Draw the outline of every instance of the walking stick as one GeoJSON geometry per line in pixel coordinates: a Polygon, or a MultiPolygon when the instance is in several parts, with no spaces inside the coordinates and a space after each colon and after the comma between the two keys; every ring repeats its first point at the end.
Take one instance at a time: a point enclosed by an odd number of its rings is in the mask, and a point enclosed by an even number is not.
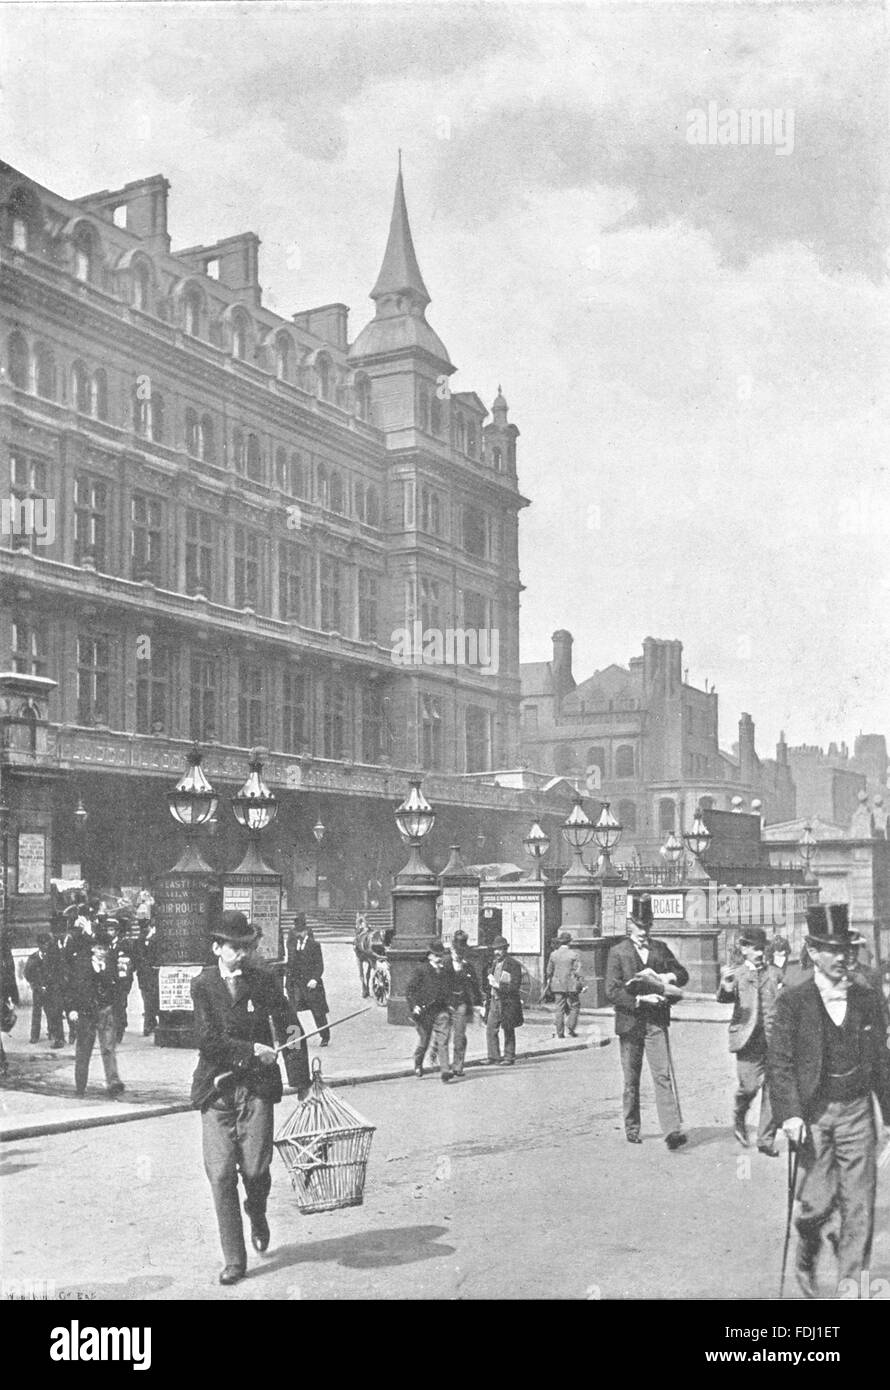
{"type": "MultiPolygon", "coordinates": [[[[322,1027],[288,1040],[272,1049],[276,1057],[284,1050],[301,1046],[310,1038],[338,1025],[373,1009],[374,1005],[370,1005],[337,1020],[329,1022],[322,1027]]],[[[213,1079],[213,1092],[219,1094],[222,1086],[234,1078],[234,1070],[216,1074],[213,1079]]]]}
{"type": "Polygon", "coordinates": [[[683,1119],[679,1095],[669,1039],[669,1027],[664,1029],[665,1042],[672,1087],[677,1108],[680,1124],[683,1125],[683,1119]]]}
{"type": "Polygon", "coordinates": [[[792,1217],[800,1158],[800,1145],[792,1143],[789,1139],[787,1154],[788,1191],[787,1196],[787,1209],[780,1282],[779,1299],[783,1297],[787,1260],[789,1249],[792,1217]]]}

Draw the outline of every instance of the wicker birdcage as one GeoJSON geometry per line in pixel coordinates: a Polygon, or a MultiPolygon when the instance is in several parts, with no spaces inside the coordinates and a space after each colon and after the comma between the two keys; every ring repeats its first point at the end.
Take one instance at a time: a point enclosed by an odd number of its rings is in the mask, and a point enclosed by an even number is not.
{"type": "Polygon", "coordinates": [[[301,1213],[308,1215],[362,1204],[366,1171],[375,1127],[322,1083],[320,1059],[314,1058],[311,1089],[305,1099],[298,1104],[275,1138],[274,1143],[288,1171],[301,1213]]]}

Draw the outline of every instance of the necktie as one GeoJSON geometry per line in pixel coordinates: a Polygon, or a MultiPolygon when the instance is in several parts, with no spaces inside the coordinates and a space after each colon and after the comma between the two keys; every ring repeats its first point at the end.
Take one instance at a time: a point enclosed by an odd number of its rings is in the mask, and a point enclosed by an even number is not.
{"type": "Polygon", "coordinates": [[[225,978],[225,982],[230,995],[233,1000],[237,999],[238,979],[233,975],[227,975],[225,978]]]}

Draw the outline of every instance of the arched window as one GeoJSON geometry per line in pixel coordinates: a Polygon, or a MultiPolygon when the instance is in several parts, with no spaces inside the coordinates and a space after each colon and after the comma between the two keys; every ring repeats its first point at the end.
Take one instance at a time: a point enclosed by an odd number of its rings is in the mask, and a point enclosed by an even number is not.
{"type": "Polygon", "coordinates": [[[327,355],[322,353],[316,359],[316,370],[318,381],[319,393],[322,399],[331,400],[332,382],[332,368],[330,360],[327,355]]]}
{"type": "Polygon", "coordinates": [[[554,771],[558,774],[564,774],[572,772],[576,769],[577,762],[575,750],[571,745],[563,744],[557,744],[554,749],[553,760],[554,771]]]}
{"type": "Polygon", "coordinates": [[[78,361],[73,364],[72,371],[72,395],[75,408],[78,412],[90,415],[92,407],[92,385],[88,370],[82,362],[78,361]]]}
{"type": "Polygon", "coordinates": [[[631,778],[635,776],[635,755],[633,745],[620,745],[615,752],[615,778],[631,778]]]}
{"type": "Polygon", "coordinates": [[[467,452],[470,457],[475,459],[477,455],[477,431],[475,421],[471,420],[467,422],[467,452]]]}
{"type": "Polygon", "coordinates": [[[201,458],[211,463],[216,463],[216,457],[214,427],[212,417],[206,413],[202,416],[200,430],[200,440],[201,458]]]}
{"type": "Polygon", "coordinates": [[[703,810],[712,810],[714,806],[714,796],[706,795],[699,798],[699,807],[703,810]]]}
{"type": "Polygon", "coordinates": [[[599,768],[601,776],[604,779],[606,775],[606,755],[604,747],[595,745],[588,748],[586,754],[586,767],[595,766],[599,768]]]}
{"type": "Polygon", "coordinates": [[[371,384],[369,379],[366,375],[362,374],[355,379],[355,404],[357,417],[365,422],[370,421],[371,415],[371,384]]]}
{"type": "Polygon", "coordinates": [[[467,436],[466,423],[464,418],[461,414],[457,414],[455,424],[455,443],[459,452],[466,452],[467,446],[467,436]]]}
{"type": "Polygon", "coordinates": [[[147,311],[149,307],[150,285],[150,277],[148,269],[144,263],[138,262],[133,266],[131,285],[131,300],[133,307],[139,310],[147,311]]]}
{"type": "Polygon", "coordinates": [[[37,394],[48,399],[56,399],[56,369],[54,353],[47,344],[38,344],[35,353],[35,377],[37,394]]]}
{"type": "Polygon", "coordinates": [[[199,423],[197,414],[193,409],[187,408],[185,415],[186,452],[193,457],[200,457],[199,423]]]}
{"type": "Polygon", "coordinates": [[[492,460],[494,468],[498,471],[503,471],[503,450],[499,447],[495,447],[492,452],[492,460]]]}
{"type": "Polygon", "coordinates": [[[418,424],[420,429],[425,432],[429,432],[430,428],[430,395],[426,388],[421,386],[419,390],[418,399],[418,424]]]}
{"type": "Polygon", "coordinates": [[[23,334],[15,330],[10,336],[8,342],[8,355],[10,379],[14,387],[25,390],[29,390],[30,366],[27,342],[23,334]]]}
{"type": "Polygon", "coordinates": [[[76,231],[74,239],[74,272],[77,279],[85,283],[91,282],[94,276],[95,262],[95,254],[94,237],[91,229],[82,224],[76,231]]]}
{"type": "Polygon", "coordinates": [[[338,471],[334,470],[331,474],[330,479],[330,510],[339,514],[343,514],[345,510],[345,496],[342,476],[338,471]]]}
{"type": "Polygon", "coordinates": [[[660,837],[667,837],[676,827],[676,804],[672,798],[660,798],[658,810],[659,832],[660,837]]]}
{"type": "Polygon", "coordinates": [[[261,482],[263,478],[262,457],[259,439],[255,434],[249,434],[247,442],[247,475],[251,480],[261,482]]]}
{"type": "Polygon", "coordinates": [[[198,289],[194,287],[187,290],[184,299],[184,328],[186,333],[199,338],[201,330],[202,310],[202,300],[198,289]]]}
{"type": "Polygon", "coordinates": [[[103,421],[108,421],[108,394],[107,375],[104,369],[98,369],[94,375],[93,382],[93,410],[96,417],[103,421]]]}
{"type": "Polygon", "coordinates": [[[239,316],[234,319],[232,330],[232,353],[235,358],[240,360],[244,360],[246,356],[246,352],[247,332],[245,323],[242,317],[239,316]]]}
{"type": "Polygon", "coordinates": [[[357,482],[354,491],[354,502],[356,518],[363,524],[366,520],[365,495],[365,490],[364,486],[361,482],[357,482]]]}
{"type": "Polygon", "coordinates": [[[369,526],[376,527],[380,526],[380,505],[378,493],[374,488],[369,486],[366,495],[366,522],[369,526]]]}
{"type": "Polygon", "coordinates": [[[317,500],[323,508],[328,508],[330,497],[328,473],[327,468],[323,465],[319,465],[317,473],[317,500]]]}
{"type": "Polygon", "coordinates": [[[304,499],[308,497],[307,478],[307,471],[301,454],[295,451],[291,455],[291,483],[294,496],[304,499]]]}
{"type": "Polygon", "coordinates": [[[246,461],[244,439],[243,432],[237,427],[233,433],[233,459],[235,471],[242,474],[245,472],[246,461]]]}
{"type": "Polygon", "coordinates": [[[430,430],[433,435],[440,436],[442,432],[442,410],[441,403],[438,397],[434,395],[431,400],[430,413],[430,430]]]}
{"type": "Polygon", "coordinates": [[[292,370],[293,354],[291,342],[286,334],[279,334],[276,340],[276,375],[279,380],[292,381],[292,370]]]}
{"type": "Polygon", "coordinates": [[[634,834],[637,830],[637,806],[633,801],[623,800],[618,803],[617,810],[617,818],[625,834],[634,834]]]}

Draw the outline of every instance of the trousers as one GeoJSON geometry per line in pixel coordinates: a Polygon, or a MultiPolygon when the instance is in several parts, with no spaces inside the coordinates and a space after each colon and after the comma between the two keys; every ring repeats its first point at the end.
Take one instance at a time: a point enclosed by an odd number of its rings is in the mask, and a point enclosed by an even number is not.
{"type": "Polygon", "coordinates": [[[310,1006],[309,1010],[312,1015],[314,1023],[316,1029],[320,1030],[319,1035],[319,1042],[323,1044],[330,1042],[330,1031],[327,1027],[328,1017],[324,1009],[317,1006],[310,1006]]]}
{"type": "Polygon", "coordinates": [[[158,989],[158,974],[156,969],[152,967],[142,967],[137,973],[138,983],[143,1002],[143,1034],[147,1035],[157,1027],[159,998],[158,989]]]}
{"type": "Polygon", "coordinates": [[[240,1172],[246,1195],[244,1209],[249,1217],[264,1216],[271,1183],[270,1169],[273,1152],[274,1102],[255,1096],[245,1085],[237,1085],[231,1095],[217,1098],[202,1111],[202,1141],[204,1165],[214,1200],[221,1246],[225,1265],[245,1268],[247,1256],[238,1197],[238,1176],[240,1172]]]}
{"type": "Polygon", "coordinates": [[[109,1087],[119,1082],[115,1048],[117,1040],[117,1019],[115,1005],[106,1005],[98,1009],[95,1016],[80,1014],[77,1021],[75,1049],[75,1088],[78,1093],[84,1093],[87,1083],[91,1056],[97,1036],[105,1074],[106,1085],[109,1087]]]}
{"type": "Polygon", "coordinates": [[[623,1103],[625,1130],[628,1135],[639,1134],[641,1120],[639,1091],[643,1057],[647,1060],[654,1087],[659,1122],[664,1134],[674,1133],[681,1128],[682,1122],[671,1079],[667,1036],[665,1028],[653,1023],[647,1023],[644,1037],[629,1035],[620,1037],[620,1053],[624,1079],[623,1103]]]}
{"type": "Polygon", "coordinates": [[[766,1084],[766,1068],[767,1054],[765,1049],[749,1055],[741,1052],[736,1055],[738,1085],[735,1095],[735,1118],[743,1123],[748,1110],[759,1090],[761,1095],[757,1142],[759,1146],[772,1147],[777,1131],[777,1124],[773,1118],[768,1088],[766,1084]]]}
{"type": "Polygon", "coordinates": [[[61,996],[50,992],[43,988],[33,986],[30,1034],[30,1041],[35,1044],[40,1038],[42,1014],[46,1017],[47,1032],[52,1042],[64,1041],[62,1003],[61,996]]]}
{"type": "Polygon", "coordinates": [[[823,1228],[836,1209],[841,1220],[837,1243],[838,1279],[853,1278],[858,1281],[863,1270],[868,1268],[873,1235],[877,1169],[876,1157],[877,1141],[871,1095],[848,1102],[827,1102],[816,1118],[809,1122],[807,1136],[800,1158],[801,1171],[797,1194],[799,1209],[796,1223],[801,1243],[797,1257],[805,1263],[818,1253],[823,1228]]]}
{"type": "Polygon", "coordinates": [[[430,1010],[414,1020],[418,1038],[418,1042],[414,1054],[414,1068],[422,1067],[428,1049],[432,1041],[442,1075],[451,1072],[449,1053],[449,1043],[451,1016],[448,1008],[434,1012],[430,1010]]]}
{"type": "Polygon", "coordinates": [[[501,1061],[499,1030],[503,1029],[504,1039],[503,1061],[515,1061],[516,1046],[515,1035],[515,1025],[504,1018],[502,1002],[498,996],[492,992],[486,1026],[488,1061],[501,1061]]]}
{"type": "Polygon", "coordinates": [[[463,1074],[467,1043],[467,1026],[472,1014],[472,1007],[466,1003],[452,1006],[451,1013],[451,1019],[453,1054],[453,1069],[456,1074],[463,1074]]]}
{"type": "Polygon", "coordinates": [[[567,993],[554,991],[556,1036],[564,1037],[566,1028],[571,1035],[576,1031],[579,1019],[581,1006],[581,993],[567,993]]]}

